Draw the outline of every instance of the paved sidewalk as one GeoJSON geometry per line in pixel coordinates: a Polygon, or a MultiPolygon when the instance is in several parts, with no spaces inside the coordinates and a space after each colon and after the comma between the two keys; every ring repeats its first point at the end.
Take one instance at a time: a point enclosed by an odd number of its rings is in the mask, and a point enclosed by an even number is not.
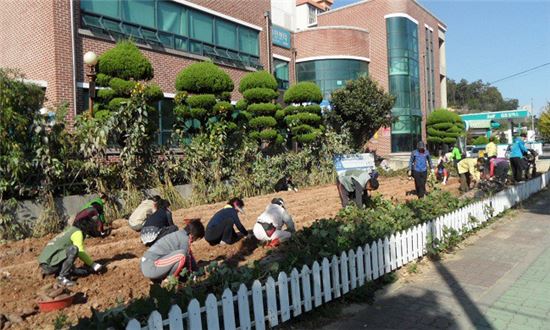
{"type": "Polygon", "coordinates": [[[523,210],[515,212],[512,217],[504,218],[469,238],[456,253],[445,257],[442,261],[419,266],[421,273],[408,276],[378,293],[373,305],[351,305],[337,321],[322,328],[325,329],[519,329],[550,329],[550,190],[547,189],[526,203],[523,210]]]}

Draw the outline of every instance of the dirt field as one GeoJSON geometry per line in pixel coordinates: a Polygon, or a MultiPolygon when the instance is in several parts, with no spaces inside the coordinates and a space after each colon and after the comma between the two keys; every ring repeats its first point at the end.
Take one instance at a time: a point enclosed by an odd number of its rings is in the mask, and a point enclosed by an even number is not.
{"type": "MultiPolygon", "coordinates": [[[[95,238],[87,239],[85,243],[89,254],[97,261],[107,265],[108,271],[101,275],[91,275],[77,280],[78,285],[71,291],[81,293],[87,297],[87,303],[74,305],[62,311],[72,322],[78,318],[91,315],[91,307],[102,310],[144,295],[148,293],[149,283],[143,276],[139,268],[139,259],[145,250],[139,239],[139,235],[128,227],[125,220],[116,220],[111,235],[103,240],[95,238]]],[[[37,293],[44,284],[55,282],[52,276],[42,282],[36,259],[44,246],[52,236],[39,239],[29,239],[0,245],[0,314],[22,315],[24,309],[36,307],[37,293]]],[[[315,219],[335,216],[341,205],[335,185],[317,187],[305,188],[296,193],[288,192],[272,194],[245,199],[246,216],[242,219],[246,229],[251,229],[257,217],[273,197],[278,196],[283,198],[296,224],[297,229],[310,225],[315,219]]],[[[205,261],[231,258],[235,261],[241,263],[260,259],[266,255],[266,249],[259,247],[243,255],[240,251],[241,245],[211,247],[202,239],[193,245],[193,252],[196,259],[205,261]]],[[[386,197],[395,199],[400,201],[417,197],[411,195],[407,196],[406,192],[414,189],[413,181],[398,177],[381,178],[379,192],[386,197]]],[[[200,217],[205,225],[213,214],[225,204],[218,203],[174,211],[174,219],[177,225],[182,226],[183,218],[200,217]]],[[[59,312],[31,315],[21,322],[16,324],[11,328],[42,328],[52,325],[59,312]]],[[[449,185],[442,188],[457,193],[458,183],[454,177],[449,185]]]]}

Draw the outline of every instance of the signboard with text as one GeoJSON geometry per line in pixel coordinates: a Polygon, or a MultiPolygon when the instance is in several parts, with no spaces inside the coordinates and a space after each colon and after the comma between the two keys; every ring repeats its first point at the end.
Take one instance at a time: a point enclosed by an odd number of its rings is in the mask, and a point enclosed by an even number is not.
{"type": "Polygon", "coordinates": [[[292,48],[291,47],[291,32],[283,28],[273,25],[272,28],[272,44],[278,46],[288,49],[292,48]]]}
{"type": "Polygon", "coordinates": [[[363,153],[361,154],[342,154],[334,156],[333,160],[336,171],[338,175],[342,174],[349,170],[359,170],[369,172],[373,171],[375,168],[375,162],[374,155],[370,153],[363,153]]]}
{"type": "Polygon", "coordinates": [[[529,112],[526,110],[513,110],[509,111],[503,111],[483,113],[470,114],[460,115],[463,121],[476,120],[488,120],[511,119],[526,118],[529,116],[529,112]]]}

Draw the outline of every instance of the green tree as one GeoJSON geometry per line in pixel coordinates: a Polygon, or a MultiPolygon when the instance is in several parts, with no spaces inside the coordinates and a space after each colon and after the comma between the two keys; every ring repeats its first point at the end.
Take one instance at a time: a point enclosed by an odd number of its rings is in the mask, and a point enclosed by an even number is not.
{"type": "Polygon", "coordinates": [[[538,122],[538,129],[540,134],[543,138],[543,139],[547,141],[550,140],[550,102],[548,102],[545,108],[545,111],[542,113],[538,122]]]}
{"type": "Polygon", "coordinates": [[[339,133],[344,129],[348,129],[351,134],[353,142],[355,148],[361,149],[376,132],[383,126],[388,126],[392,123],[391,112],[395,98],[386,92],[379,86],[377,82],[366,76],[361,76],[356,80],[348,81],[345,87],[337,90],[332,93],[332,111],[328,113],[328,121],[339,133]]]}
{"type": "Polygon", "coordinates": [[[462,78],[458,83],[451,79],[447,79],[447,97],[449,106],[463,113],[476,112],[512,110],[518,108],[518,99],[504,99],[498,88],[482,81],[481,79],[470,83],[466,80],[462,78]]]}
{"type": "Polygon", "coordinates": [[[32,169],[33,147],[33,140],[31,132],[34,123],[34,119],[38,117],[38,111],[42,105],[44,98],[44,93],[40,87],[32,84],[22,83],[23,76],[16,70],[0,68],[0,205],[4,195],[21,195],[23,191],[28,189],[29,180],[32,169]]]}
{"type": "Polygon", "coordinates": [[[426,125],[427,127],[427,140],[431,145],[438,146],[442,144],[451,144],[456,142],[457,137],[463,135],[465,131],[465,127],[459,115],[446,109],[437,109],[428,116],[426,125]]]}
{"type": "Polygon", "coordinates": [[[250,137],[260,141],[265,144],[275,141],[280,144],[284,141],[284,138],[278,130],[279,124],[275,116],[277,112],[281,107],[273,102],[278,97],[277,88],[277,82],[274,76],[266,71],[250,72],[241,79],[239,90],[243,95],[245,101],[238,106],[241,107],[246,107],[246,113],[249,117],[248,126],[250,130],[250,137]]]}
{"type": "MultiPolygon", "coordinates": [[[[97,76],[97,85],[107,89],[100,89],[97,93],[97,110],[94,114],[95,118],[105,119],[109,117],[111,112],[117,111],[121,104],[127,102],[137,82],[149,82],[154,76],[154,71],[152,65],[148,59],[144,56],[136,45],[130,41],[120,41],[116,45],[99,56],[98,63],[99,72],[97,76]]],[[[163,99],[163,92],[157,84],[150,83],[145,86],[144,96],[148,103],[163,99]]],[[[153,113],[155,109],[148,106],[147,111],[153,113]]]]}
{"type": "Polygon", "coordinates": [[[322,102],[322,94],[320,89],[314,82],[301,82],[292,86],[285,92],[284,97],[285,104],[291,103],[297,105],[292,105],[276,113],[277,118],[284,116],[284,122],[292,134],[293,139],[302,144],[314,142],[324,130],[324,126],[321,125],[322,120],[321,113],[321,107],[317,104],[311,104],[322,102]]]}

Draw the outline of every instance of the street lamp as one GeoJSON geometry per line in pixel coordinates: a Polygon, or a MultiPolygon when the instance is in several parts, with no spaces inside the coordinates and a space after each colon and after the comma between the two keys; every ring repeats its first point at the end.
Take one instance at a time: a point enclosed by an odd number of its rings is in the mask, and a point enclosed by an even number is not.
{"type": "Polygon", "coordinates": [[[96,70],[96,66],[98,59],[97,55],[94,52],[90,51],[85,53],[83,58],[85,63],[89,69],[86,75],[89,81],[89,114],[92,119],[93,117],[93,100],[95,96],[95,90],[96,70]]]}

